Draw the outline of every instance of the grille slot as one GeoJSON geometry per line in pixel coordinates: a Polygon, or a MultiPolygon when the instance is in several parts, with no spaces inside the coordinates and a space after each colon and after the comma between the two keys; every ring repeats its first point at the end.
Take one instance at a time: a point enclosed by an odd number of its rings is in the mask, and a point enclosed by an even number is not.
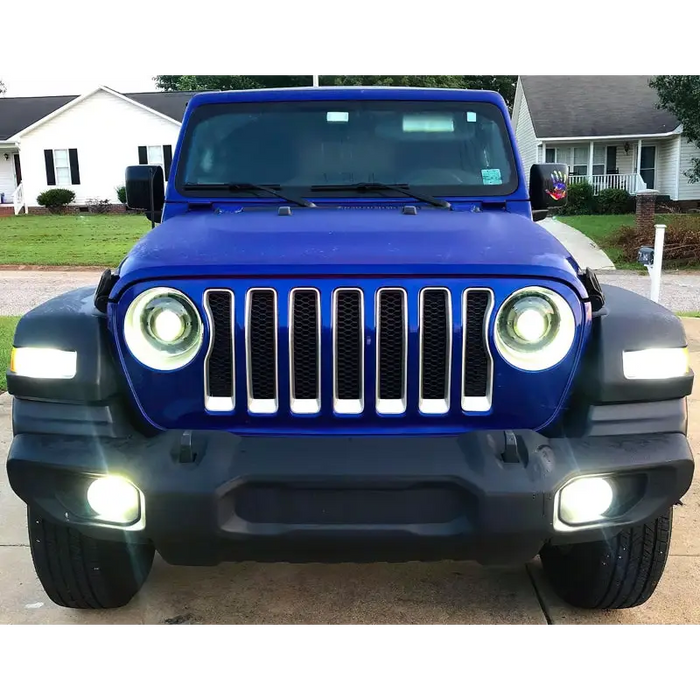
{"type": "Polygon", "coordinates": [[[205,407],[211,412],[228,412],[234,409],[235,386],[234,381],[234,296],[230,290],[209,290],[205,292],[204,301],[205,310],[208,317],[211,337],[208,351],[205,360],[205,407]]]}
{"type": "Polygon", "coordinates": [[[333,348],[334,390],[334,411],[343,414],[360,414],[364,408],[364,342],[364,298],[360,289],[336,289],[333,295],[333,348]]]}
{"type": "Polygon", "coordinates": [[[420,321],[420,386],[419,407],[422,412],[428,414],[443,414],[449,412],[450,400],[452,337],[453,336],[450,292],[446,289],[434,289],[427,288],[420,291],[420,321]]]}
{"type": "Polygon", "coordinates": [[[376,371],[376,382],[377,392],[376,396],[377,412],[385,414],[400,414],[405,412],[407,391],[406,371],[407,359],[407,297],[404,289],[382,289],[377,292],[376,316],[377,332],[376,349],[377,354],[376,371]]]}
{"type": "Polygon", "coordinates": [[[467,289],[463,296],[463,353],[462,408],[466,411],[484,412],[490,410],[492,401],[493,369],[493,361],[488,344],[488,326],[493,305],[493,292],[487,289],[467,289]]]}
{"type": "Polygon", "coordinates": [[[290,377],[290,407],[292,412],[301,414],[316,413],[320,410],[320,346],[321,340],[320,309],[320,295],[317,289],[294,289],[290,295],[290,362],[291,366],[290,377]]]}
{"type": "Polygon", "coordinates": [[[278,326],[277,295],[275,289],[252,289],[247,292],[246,305],[246,353],[248,404],[249,410],[254,413],[275,413],[278,408],[278,357],[277,350],[278,326]]]}

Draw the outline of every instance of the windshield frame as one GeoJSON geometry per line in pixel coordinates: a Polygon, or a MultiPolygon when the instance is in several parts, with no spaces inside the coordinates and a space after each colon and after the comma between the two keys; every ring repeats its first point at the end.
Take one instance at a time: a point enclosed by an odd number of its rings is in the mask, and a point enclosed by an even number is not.
{"type": "MultiPolygon", "coordinates": [[[[509,197],[518,192],[522,185],[519,159],[511,136],[512,132],[500,107],[494,102],[482,100],[422,100],[405,98],[399,99],[359,99],[355,98],[337,99],[308,100],[207,102],[196,106],[189,116],[178,148],[176,173],[169,183],[184,200],[198,199],[215,200],[258,200],[262,201],[275,198],[262,194],[243,195],[235,192],[225,193],[213,186],[209,189],[199,187],[194,191],[186,187],[184,173],[196,125],[214,115],[251,111],[251,107],[258,111],[296,111],[305,107],[314,111],[347,111],[349,102],[355,110],[372,110],[383,109],[398,111],[402,109],[419,112],[444,112],[449,110],[486,112],[496,125],[503,140],[503,146],[513,177],[501,185],[471,185],[467,184],[439,185],[410,184],[412,188],[431,196],[478,200],[509,197]]],[[[290,195],[318,201],[412,199],[410,196],[390,191],[356,191],[351,188],[325,192],[313,190],[311,186],[285,186],[280,189],[290,195]]]]}

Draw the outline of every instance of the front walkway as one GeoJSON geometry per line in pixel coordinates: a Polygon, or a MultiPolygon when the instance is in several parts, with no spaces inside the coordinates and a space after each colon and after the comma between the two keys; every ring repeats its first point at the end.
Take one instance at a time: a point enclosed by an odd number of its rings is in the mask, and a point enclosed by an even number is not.
{"type": "Polygon", "coordinates": [[[556,219],[548,218],[538,223],[557,238],[568,250],[582,268],[590,268],[594,270],[614,270],[615,266],[605,252],[595,243],[578,230],[556,219]]]}

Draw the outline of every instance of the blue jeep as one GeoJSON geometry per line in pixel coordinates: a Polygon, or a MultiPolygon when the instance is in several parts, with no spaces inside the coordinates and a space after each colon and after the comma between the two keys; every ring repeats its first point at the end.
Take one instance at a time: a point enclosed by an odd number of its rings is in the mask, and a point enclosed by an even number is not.
{"type": "Polygon", "coordinates": [[[639,295],[599,284],[538,221],[566,202],[567,167],[555,164],[534,165],[527,184],[504,99],[491,92],[434,89],[324,88],[203,93],[190,100],[172,162],[166,167],[142,165],[126,169],[128,206],[146,211],[152,227],[115,270],[106,270],[98,286],[61,295],[24,315],[17,328],[7,384],[13,395],[13,438],[7,466],[11,487],[27,503],[31,550],[38,578],[55,604],[80,608],[122,607],[137,593],[150,571],[155,551],[171,564],[212,565],[222,561],[385,561],[471,559],[487,564],[521,564],[539,555],[555,591],[576,607],[617,608],[639,605],[651,596],[666,566],[673,508],[690,486],[694,467],[687,432],[687,399],[693,383],[682,324],[669,311],[639,295]]]}

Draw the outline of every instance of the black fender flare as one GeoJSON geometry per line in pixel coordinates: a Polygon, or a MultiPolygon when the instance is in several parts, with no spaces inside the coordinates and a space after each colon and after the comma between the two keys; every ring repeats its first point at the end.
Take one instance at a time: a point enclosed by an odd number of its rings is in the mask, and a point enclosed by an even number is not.
{"type": "Polygon", "coordinates": [[[14,347],[48,347],[77,352],[77,371],[74,379],[39,379],[19,376],[7,370],[7,382],[9,393],[17,397],[71,403],[93,403],[105,401],[122,391],[123,379],[115,358],[107,324],[107,316],[96,308],[94,302],[95,287],[84,287],[62,294],[34,308],[21,318],[15,331],[14,347]]]}
{"type": "Polygon", "coordinates": [[[637,293],[613,285],[602,285],[606,313],[594,318],[592,330],[574,385],[573,401],[594,404],[661,401],[686,397],[692,392],[694,378],[692,371],[684,377],[660,380],[630,380],[625,378],[622,363],[623,351],[668,347],[687,347],[687,339],[682,322],[676,315],[664,307],[637,293]]]}

